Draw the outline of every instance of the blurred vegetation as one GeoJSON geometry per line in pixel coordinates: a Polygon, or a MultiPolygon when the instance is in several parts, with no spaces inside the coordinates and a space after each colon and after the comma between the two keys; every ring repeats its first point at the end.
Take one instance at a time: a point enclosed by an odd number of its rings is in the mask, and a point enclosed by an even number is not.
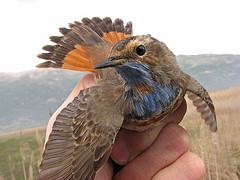
{"type": "Polygon", "coordinates": [[[43,129],[35,129],[25,132],[21,132],[7,136],[5,135],[0,138],[0,179],[19,180],[31,180],[35,178],[38,171],[38,167],[40,160],[43,143],[44,132],[43,129]]]}
{"type": "Polygon", "coordinates": [[[224,91],[221,91],[211,94],[211,96],[215,105],[218,124],[218,130],[216,133],[212,133],[207,129],[199,115],[195,109],[192,105],[188,104],[188,112],[186,115],[182,124],[185,127],[191,138],[191,150],[199,155],[203,160],[205,164],[207,171],[206,180],[240,180],[240,138],[239,134],[240,130],[239,116],[240,110],[240,87],[234,87],[236,88],[231,88],[224,91]]]}

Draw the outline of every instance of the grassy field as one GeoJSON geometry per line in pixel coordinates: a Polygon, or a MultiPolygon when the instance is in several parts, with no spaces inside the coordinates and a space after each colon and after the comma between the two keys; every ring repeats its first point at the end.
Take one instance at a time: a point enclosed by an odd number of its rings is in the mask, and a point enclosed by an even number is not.
{"type": "Polygon", "coordinates": [[[42,127],[37,129],[33,129],[20,132],[12,133],[8,135],[7,134],[0,136],[0,180],[8,179],[11,180],[30,180],[35,179],[36,175],[38,171],[38,165],[40,160],[43,143],[44,131],[42,127]]]}
{"type": "Polygon", "coordinates": [[[231,88],[224,91],[218,92],[211,94],[215,105],[218,123],[218,131],[215,133],[211,133],[205,125],[200,117],[199,113],[196,113],[195,108],[191,105],[188,106],[188,112],[184,119],[182,124],[187,130],[191,138],[191,150],[199,155],[204,161],[207,168],[207,175],[205,179],[210,180],[236,180],[240,179],[240,125],[239,121],[240,113],[240,87],[234,87],[236,88],[231,88]]]}
{"type": "MultiPolygon", "coordinates": [[[[204,160],[207,170],[206,180],[235,180],[240,179],[240,125],[239,121],[240,107],[240,87],[234,87],[236,88],[231,88],[224,91],[213,93],[211,94],[216,108],[218,123],[218,133],[211,133],[204,124],[202,120],[191,104],[189,104],[187,113],[182,124],[187,130],[191,138],[191,150],[199,155],[204,160]]],[[[32,180],[36,176],[38,164],[39,164],[41,151],[43,145],[44,129],[42,128],[38,128],[10,134],[7,134],[0,136],[0,180],[32,180]]]]}

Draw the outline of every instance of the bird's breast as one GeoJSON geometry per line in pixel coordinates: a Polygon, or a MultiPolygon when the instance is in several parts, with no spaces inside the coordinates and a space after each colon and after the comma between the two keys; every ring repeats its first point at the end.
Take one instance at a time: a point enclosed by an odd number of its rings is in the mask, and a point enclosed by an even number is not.
{"type": "Polygon", "coordinates": [[[125,92],[124,97],[125,98],[124,105],[124,113],[126,121],[132,121],[136,122],[138,124],[145,123],[145,122],[158,117],[170,111],[176,106],[176,102],[180,102],[178,100],[181,94],[181,88],[177,86],[160,84],[155,83],[151,88],[147,87],[138,86],[138,88],[137,89],[133,88],[125,92]]]}
{"type": "Polygon", "coordinates": [[[172,104],[178,95],[179,94],[179,90],[180,88],[175,86],[169,85],[157,84],[157,83],[150,87],[142,85],[135,86],[137,87],[135,88],[129,89],[125,94],[125,115],[126,115],[132,118],[139,119],[139,121],[158,115],[167,110],[172,104]]]}

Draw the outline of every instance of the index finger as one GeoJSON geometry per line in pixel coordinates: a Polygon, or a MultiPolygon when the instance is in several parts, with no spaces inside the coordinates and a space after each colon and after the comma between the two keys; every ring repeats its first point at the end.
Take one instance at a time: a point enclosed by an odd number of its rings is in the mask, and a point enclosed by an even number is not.
{"type": "MultiPolygon", "coordinates": [[[[121,165],[125,165],[125,164],[133,159],[140,154],[152,144],[157,137],[159,133],[163,127],[160,126],[143,132],[136,132],[123,129],[119,132],[116,138],[116,140],[112,150],[111,158],[117,163],[121,165]]],[[[164,121],[168,123],[165,124],[172,123],[178,124],[183,118],[186,112],[186,101],[184,100],[180,107],[175,111],[170,114],[164,121]]]]}

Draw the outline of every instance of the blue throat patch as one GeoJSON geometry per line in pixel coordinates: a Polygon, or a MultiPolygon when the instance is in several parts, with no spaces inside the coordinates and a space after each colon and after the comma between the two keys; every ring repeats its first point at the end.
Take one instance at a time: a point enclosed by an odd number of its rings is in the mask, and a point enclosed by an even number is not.
{"type": "Polygon", "coordinates": [[[159,84],[154,80],[152,72],[149,67],[145,64],[138,63],[135,61],[130,61],[130,62],[120,65],[116,67],[117,72],[119,73],[126,82],[126,83],[129,88],[124,94],[125,102],[125,115],[139,120],[153,117],[160,114],[165,111],[168,107],[172,105],[172,103],[177,96],[179,92],[179,87],[175,87],[170,84],[159,84]]]}

